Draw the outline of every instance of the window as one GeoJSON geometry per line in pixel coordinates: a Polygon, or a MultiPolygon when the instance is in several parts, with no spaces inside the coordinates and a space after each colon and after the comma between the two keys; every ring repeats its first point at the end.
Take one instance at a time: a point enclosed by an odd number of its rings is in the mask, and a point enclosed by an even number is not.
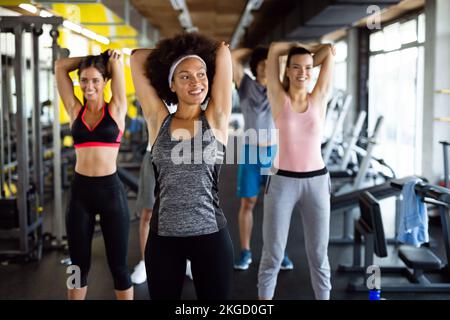
{"type": "Polygon", "coordinates": [[[345,91],[347,87],[347,43],[344,41],[340,41],[335,44],[336,49],[335,64],[333,80],[334,88],[343,90],[345,91]]]}
{"type": "MultiPolygon", "coordinates": [[[[340,89],[345,91],[347,86],[347,44],[345,40],[342,40],[335,43],[334,44],[336,48],[336,55],[334,58],[335,63],[333,73],[333,85],[330,89],[330,97],[331,97],[333,89],[340,89]]],[[[320,73],[320,67],[316,67],[312,69],[311,80],[308,87],[308,91],[312,92],[320,73]]],[[[282,61],[282,69],[284,73],[284,66],[282,61]]]]}
{"type": "Polygon", "coordinates": [[[384,28],[383,32],[384,34],[384,44],[383,42],[384,47],[384,51],[390,51],[398,49],[400,49],[401,45],[400,23],[394,23],[384,28]]]}
{"type": "Polygon", "coordinates": [[[383,50],[384,44],[384,35],[383,31],[377,31],[379,32],[375,32],[370,35],[370,51],[374,52],[375,51],[379,51],[383,50]]]}
{"type": "Polygon", "coordinates": [[[418,41],[419,43],[423,43],[425,40],[425,16],[424,14],[420,14],[418,18],[418,41]]]}
{"type": "Polygon", "coordinates": [[[400,25],[399,32],[400,30],[400,34],[401,44],[405,44],[417,41],[418,36],[417,31],[417,23],[416,19],[415,19],[404,23],[400,25]]]}
{"type": "Polygon", "coordinates": [[[377,144],[374,150],[374,156],[382,158],[392,167],[399,177],[414,174],[421,174],[421,151],[422,135],[421,128],[423,101],[423,75],[424,53],[423,43],[420,42],[424,15],[402,22],[394,23],[370,35],[370,47],[371,53],[369,65],[369,133],[373,130],[376,121],[379,116],[383,116],[384,120],[377,144]]]}

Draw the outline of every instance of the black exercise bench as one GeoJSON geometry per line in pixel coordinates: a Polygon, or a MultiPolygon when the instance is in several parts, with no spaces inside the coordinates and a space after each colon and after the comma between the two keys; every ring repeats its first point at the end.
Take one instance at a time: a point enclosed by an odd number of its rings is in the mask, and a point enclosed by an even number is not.
{"type": "MultiPolygon", "coordinates": [[[[344,218],[342,237],[329,239],[331,244],[348,244],[353,243],[353,219],[354,221],[352,210],[357,207],[360,195],[364,192],[369,192],[378,199],[383,199],[399,195],[401,191],[395,188],[391,185],[391,181],[387,181],[387,182],[377,185],[339,195],[331,195],[330,203],[331,205],[331,211],[334,215],[343,212],[344,218]]],[[[402,183],[412,177],[404,177],[406,178],[398,179],[398,181],[402,183]]]]}
{"type": "MultiPolygon", "coordinates": [[[[349,267],[343,266],[338,267],[340,271],[355,271],[365,273],[368,266],[373,265],[373,260],[374,254],[381,258],[388,257],[387,244],[384,232],[383,224],[379,202],[370,192],[365,192],[360,196],[359,203],[361,214],[360,218],[355,222],[355,243],[353,257],[353,265],[349,267]],[[364,241],[365,257],[363,266],[361,266],[361,247],[363,237],[364,241]]],[[[398,248],[398,257],[407,267],[398,266],[388,267],[380,265],[381,277],[383,281],[383,274],[399,274],[405,276],[409,279],[410,283],[404,284],[382,283],[381,287],[382,291],[393,292],[450,292],[450,283],[432,283],[425,274],[427,272],[436,272],[442,270],[442,262],[432,251],[424,247],[416,247],[403,245],[398,248]]],[[[363,284],[350,283],[348,287],[349,291],[368,291],[365,280],[363,284]]]]}

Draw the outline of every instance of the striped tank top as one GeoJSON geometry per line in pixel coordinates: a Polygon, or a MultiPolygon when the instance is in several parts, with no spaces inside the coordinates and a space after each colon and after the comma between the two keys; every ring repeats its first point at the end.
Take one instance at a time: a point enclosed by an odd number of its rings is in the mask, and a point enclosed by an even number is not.
{"type": "Polygon", "coordinates": [[[202,111],[195,135],[192,139],[178,140],[173,138],[170,130],[173,114],[167,116],[163,122],[151,151],[152,161],[156,181],[155,188],[155,201],[150,226],[151,230],[161,236],[168,236],[183,237],[210,234],[218,231],[226,226],[226,219],[219,205],[218,183],[220,168],[224,158],[225,146],[216,139],[207,121],[204,113],[202,111]]]}

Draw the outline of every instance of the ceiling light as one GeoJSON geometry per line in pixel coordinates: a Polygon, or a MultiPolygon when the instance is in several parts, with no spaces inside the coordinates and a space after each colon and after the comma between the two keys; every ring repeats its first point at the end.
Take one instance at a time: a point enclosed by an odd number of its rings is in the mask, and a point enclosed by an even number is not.
{"type": "Polygon", "coordinates": [[[242,27],[246,28],[246,27],[250,26],[254,19],[253,15],[249,12],[247,12],[244,16],[242,20],[242,27]]]}
{"type": "Polygon", "coordinates": [[[182,13],[178,16],[178,20],[179,20],[181,26],[186,29],[187,28],[191,28],[192,26],[192,22],[190,18],[190,16],[186,11],[182,11],[182,13]]]}
{"type": "Polygon", "coordinates": [[[94,39],[96,35],[96,33],[88,29],[84,28],[83,28],[81,32],[81,34],[89,38],[94,39]]]}
{"type": "Polygon", "coordinates": [[[183,9],[185,6],[185,4],[183,0],[170,0],[172,6],[174,10],[180,11],[178,10],[183,10],[183,9]]]}
{"type": "Polygon", "coordinates": [[[80,33],[81,33],[83,28],[80,26],[68,20],[64,20],[63,22],[63,26],[68,29],[75,32],[80,33]]]}
{"type": "Polygon", "coordinates": [[[38,10],[35,6],[34,6],[30,4],[22,3],[18,5],[20,6],[19,7],[31,13],[36,14],[38,10]]]}
{"type": "Polygon", "coordinates": [[[91,39],[101,43],[105,45],[109,45],[110,41],[107,37],[102,36],[88,29],[82,27],[70,21],[66,20],[63,21],[63,26],[68,29],[74,32],[79,33],[91,39]]]}
{"type": "Polygon", "coordinates": [[[88,29],[84,28],[83,28],[81,32],[81,34],[91,39],[99,42],[105,45],[107,45],[111,42],[110,41],[109,39],[94,32],[88,29]]]}
{"type": "Polygon", "coordinates": [[[264,1],[265,0],[248,0],[245,10],[241,17],[237,27],[234,32],[231,39],[230,44],[230,48],[232,49],[236,48],[236,47],[241,39],[245,33],[245,29],[249,27],[253,21],[255,19],[254,18],[251,12],[253,10],[258,10],[261,6],[264,1]]]}
{"type": "Polygon", "coordinates": [[[108,38],[95,33],[94,32],[95,36],[94,35],[93,40],[97,41],[105,45],[107,45],[111,42],[110,41],[108,38]]]}
{"type": "Polygon", "coordinates": [[[110,44],[110,40],[106,37],[102,36],[99,35],[97,39],[97,41],[105,45],[109,45],[110,44]]]}
{"type": "Polygon", "coordinates": [[[40,10],[39,16],[40,14],[40,16],[45,18],[47,17],[51,17],[54,15],[49,12],[45,10],[40,10]]]}
{"type": "Polygon", "coordinates": [[[194,32],[198,32],[200,30],[196,27],[194,26],[189,28],[188,29],[187,27],[186,32],[190,33],[194,32]]]}

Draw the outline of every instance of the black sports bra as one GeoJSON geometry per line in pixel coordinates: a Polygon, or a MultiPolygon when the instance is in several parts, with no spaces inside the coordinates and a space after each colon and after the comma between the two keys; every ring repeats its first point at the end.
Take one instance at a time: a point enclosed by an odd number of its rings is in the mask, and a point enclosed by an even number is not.
{"type": "Polygon", "coordinates": [[[121,138],[123,133],[119,128],[116,122],[110,114],[109,106],[106,102],[102,108],[102,116],[98,122],[91,129],[84,119],[84,115],[87,109],[86,104],[82,107],[72,125],[71,131],[74,142],[74,148],[95,147],[101,146],[112,147],[119,147],[121,138]]]}

